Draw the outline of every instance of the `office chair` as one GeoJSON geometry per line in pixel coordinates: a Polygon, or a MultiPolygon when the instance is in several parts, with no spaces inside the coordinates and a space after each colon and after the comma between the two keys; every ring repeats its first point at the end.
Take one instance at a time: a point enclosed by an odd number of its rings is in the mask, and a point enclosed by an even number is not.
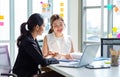
{"type": "Polygon", "coordinates": [[[13,76],[11,77],[16,77],[18,76],[12,73],[10,72],[12,72],[11,68],[11,64],[9,55],[8,50],[8,46],[6,45],[2,45],[4,46],[0,46],[0,77],[6,77],[13,76]]]}

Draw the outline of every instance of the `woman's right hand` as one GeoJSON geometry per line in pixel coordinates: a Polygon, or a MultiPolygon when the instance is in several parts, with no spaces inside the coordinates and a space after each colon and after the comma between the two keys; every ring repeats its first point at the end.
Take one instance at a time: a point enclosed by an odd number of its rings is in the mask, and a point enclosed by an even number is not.
{"type": "Polygon", "coordinates": [[[49,51],[49,55],[52,55],[53,57],[58,55],[60,53],[53,51],[49,51]]]}
{"type": "Polygon", "coordinates": [[[52,58],[60,59],[61,55],[59,52],[53,51],[49,51],[49,56],[54,57],[52,58]]]}

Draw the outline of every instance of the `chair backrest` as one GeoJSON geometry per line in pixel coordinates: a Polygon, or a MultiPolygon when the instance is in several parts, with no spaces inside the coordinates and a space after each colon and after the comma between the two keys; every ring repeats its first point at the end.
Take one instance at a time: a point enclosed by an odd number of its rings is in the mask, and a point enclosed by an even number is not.
{"type": "Polygon", "coordinates": [[[9,73],[11,70],[11,64],[9,55],[8,50],[8,46],[6,45],[2,45],[4,46],[0,46],[0,69],[3,69],[8,70],[9,73]]]}

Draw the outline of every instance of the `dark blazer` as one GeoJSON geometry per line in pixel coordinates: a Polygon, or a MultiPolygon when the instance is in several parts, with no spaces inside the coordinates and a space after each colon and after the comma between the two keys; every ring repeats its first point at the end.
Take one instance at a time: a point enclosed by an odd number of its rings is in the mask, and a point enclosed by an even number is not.
{"type": "Polygon", "coordinates": [[[38,65],[41,64],[41,66],[45,66],[50,64],[48,60],[48,59],[43,58],[43,56],[40,48],[36,39],[35,41],[30,33],[22,40],[18,49],[19,53],[18,51],[18,57],[17,55],[16,61],[13,68],[13,73],[17,74],[18,76],[19,77],[31,77],[35,74],[37,74],[38,69],[38,65]]]}

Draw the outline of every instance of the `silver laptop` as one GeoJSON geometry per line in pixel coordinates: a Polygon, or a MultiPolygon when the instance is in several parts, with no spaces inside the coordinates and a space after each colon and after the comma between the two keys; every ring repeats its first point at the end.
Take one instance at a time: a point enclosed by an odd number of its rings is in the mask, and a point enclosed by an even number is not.
{"type": "Polygon", "coordinates": [[[61,62],[57,65],[59,66],[64,67],[80,67],[88,65],[93,62],[94,59],[98,50],[99,46],[98,44],[96,45],[86,45],[82,55],[80,59],[78,60],[80,61],[75,61],[65,62],[61,62]]]}

